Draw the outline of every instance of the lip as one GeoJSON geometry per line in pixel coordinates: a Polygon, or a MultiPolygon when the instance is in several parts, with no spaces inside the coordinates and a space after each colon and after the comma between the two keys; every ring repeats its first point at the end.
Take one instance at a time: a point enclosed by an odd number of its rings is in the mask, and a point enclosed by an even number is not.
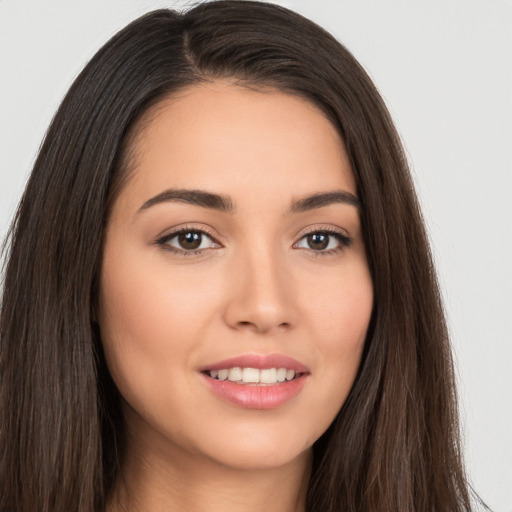
{"type": "Polygon", "coordinates": [[[222,400],[242,408],[264,410],[275,409],[287,403],[301,392],[309,376],[309,370],[305,365],[294,359],[280,354],[247,354],[220,361],[202,368],[200,376],[211,391],[222,400]],[[221,381],[210,377],[206,372],[210,370],[220,370],[235,367],[247,367],[260,369],[271,368],[283,368],[292,369],[301,374],[292,380],[269,385],[247,384],[243,385],[228,381],[221,381]]]}
{"type": "Polygon", "coordinates": [[[200,372],[204,372],[210,370],[219,370],[237,367],[247,367],[259,369],[274,368],[285,368],[294,370],[298,373],[309,373],[308,369],[305,365],[294,359],[284,355],[276,353],[270,354],[247,354],[223,360],[200,368],[200,372]]]}

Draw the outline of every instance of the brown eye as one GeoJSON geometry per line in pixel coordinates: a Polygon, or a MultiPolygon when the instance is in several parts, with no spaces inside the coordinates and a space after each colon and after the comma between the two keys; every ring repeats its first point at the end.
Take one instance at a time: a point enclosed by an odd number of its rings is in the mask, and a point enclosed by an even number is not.
{"type": "Polygon", "coordinates": [[[185,229],[165,236],[156,242],[165,249],[179,253],[193,253],[207,249],[220,247],[207,233],[200,230],[193,230],[185,229]]]}
{"type": "Polygon", "coordinates": [[[330,235],[323,233],[315,233],[307,236],[307,244],[310,249],[317,250],[323,250],[327,248],[329,244],[330,239],[330,235]]]}
{"type": "Polygon", "coordinates": [[[177,238],[178,238],[178,243],[181,248],[187,250],[193,250],[197,249],[201,246],[202,238],[202,234],[198,232],[194,232],[190,231],[191,232],[184,232],[179,234],[177,238]]]}
{"type": "Polygon", "coordinates": [[[295,248],[308,249],[315,252],[329,254],[342,250],[346,247],[350,246],[352,240],[348,236],[336,231],[317,231],[304,235],[294,246],[295,248]]]}

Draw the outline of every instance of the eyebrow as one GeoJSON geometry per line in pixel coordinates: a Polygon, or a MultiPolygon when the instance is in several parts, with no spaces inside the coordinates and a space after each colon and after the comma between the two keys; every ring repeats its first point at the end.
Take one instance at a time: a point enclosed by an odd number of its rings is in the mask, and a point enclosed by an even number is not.
{"type": "MultiPolygon", "coordinates": [[[[155,205],[167,202],[175,202],[184,203],[228,213],[234,212],[234,205],[230,197],[213,193],[198,190],[176,189],[169,189],[147,200],[139,209],[137,214],[155,205]]],[[[345,191],[334,191],[328,192],[318,193],[301,198],[293,202],[287,213],[287,214],[300,213],[339,203],[354,206],[359,209],[361,208],[360,200],[352,193],[345,191]]]]}
{"type": "Polygon", "coordinates": [[[361,209],[361,202],[355,195],[347,191],[333,191],[329,192],[319,193],[301,198],[293,202],[288,213],[299,213],[339,203],[354,206],[359,209],[361,209]]]}
{"type": "Polygon", "coordinates": [[[180,202],[224,212],[232,212],[234,209],[233,203],[229,197],[198,190],[169,189],[157,195],[146,201],[138,211],[139,213],[155,205],[166,202],[180,202]]]}

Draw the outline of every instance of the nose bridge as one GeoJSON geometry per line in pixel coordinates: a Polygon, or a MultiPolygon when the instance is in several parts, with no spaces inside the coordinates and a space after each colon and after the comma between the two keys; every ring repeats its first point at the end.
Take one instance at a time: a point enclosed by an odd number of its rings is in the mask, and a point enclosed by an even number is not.
{"type": "Polygon", "coordinates": [[[228,322],[232,327],[241,328],[248,328],[260,332],[266,332],[270,330],[288,328],[295,323],[292,287],[293,283],[287,267],[285,255],[278,249],[277,245],[261,238],[255,240],[237,252],[232,270],[231,283],[231,291],[226,310],[226,317],[228,322]]]}

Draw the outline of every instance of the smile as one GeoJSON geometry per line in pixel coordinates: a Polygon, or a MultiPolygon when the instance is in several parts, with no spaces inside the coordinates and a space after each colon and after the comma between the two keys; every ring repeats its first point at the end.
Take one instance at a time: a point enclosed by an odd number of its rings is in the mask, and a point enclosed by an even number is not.
{"type": "Polygon", "coordinates": [[[310,371],[305,365],[296,360],[281,354],[247,354],[214,363],[200,369],[201,376],[210,391],[224,402],[243,408],[264,410],[269,409],[275,409],[284,405],[299,395],[309,379],[310,371]]]}
{"type": "Polygon", "coordinates": [[[247,367],[243,368],[239,367],[230,368],[217,370],[211,370],[206,372],[211,378],[222,381],[228,381],[243,385],[251,384],[270,385],[287,381],[291,381],[301,374],[292,369],[288,369],[284,367],[276,368],[268,368],[262,369],[247,367]]]}

